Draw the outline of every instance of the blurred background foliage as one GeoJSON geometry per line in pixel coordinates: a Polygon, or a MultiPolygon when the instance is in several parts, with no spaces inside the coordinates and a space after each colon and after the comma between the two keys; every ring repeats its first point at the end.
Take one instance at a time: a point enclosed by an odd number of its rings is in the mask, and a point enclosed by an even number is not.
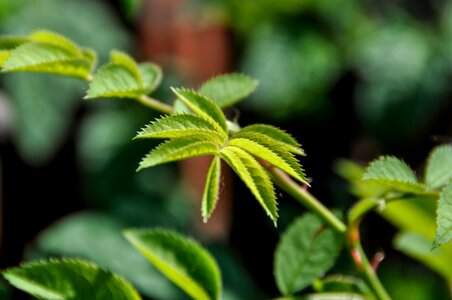
{"type": "MultiPolygon", "coordinates": [[[[198,16],[207,23],[222,24],[230,38],[231,70],[244,72],[261,81],[258,91],[232,112],[243,125],[255,122],[273,123],[293,133],[306,149],[309,156],[302,161],[313,180],[313,193],[326,201],[327,205],[348,209],[356,199],[349,192],[347,183],[331,171],[335,161],[342,157],[365,163],[379,154],[396,154],[420,170],[429,150],[438,143],[452,142],[452,110],[452,2],[445,0],[417,1],[273,0],[179,0],[170,3],[182,3],[179,13],[198,16]]],[[[149,141],[130,141],[136,131],[158,114],[123,100],[81,101],[87,84],[73,79],[37,74],[9,74],[0,78],[0,116],[9,116],[0,121],[0,157],[3,169],[3,238],[0,254],[0,267],[15,265],[21,260],[53,255],[68,255],[88,258],[125,276],[149,299],[183,299],[183,295],[139,256],[120,236],[120,229],[129,226],[163,226],[196,235],[193,219],[200,218],[199,207],[191,202],[174,163],[135,174],[136,166],[141,156],[153,146],[149,141]]],[[[166,0],[2,0],[0,4],[0,34],[26,34],[38,28],[54,30],[98,51],[100,63],[105,62],[111,49],[125,50],[140,58],[139,34],[147,20],[146,3],[166,0]]],[[[260,299],[278,295],[272,276],[272,255],[278,236],[302,210],[284,196],[280,195],[281,220],[278,230],[273,229],[255,204],[241,185],[237,184],[232,229],[228,240],[208,243],[224,273],[225,299],[260,299]]],[[[439,276],[423,265],[393,249],[391,242],[398,226],[388,224],[375,214],[365,224],[363,238],[369,254],[384,248],[388,255],[381,267],[382,279],[395,299],[447,299],[447,285],[439,276]]],[[[155,98],[172,99],[168,86],[189,82],[190,73],[178,67],[176,58],[155,98]]],[[[345,253],[334,271],[355,275],[345,253]]],[[[0,283],[0,299],[8,299],[9,290],[0,283]]],[[[13,299],[26,296],[14,292],[13,299]]]]}

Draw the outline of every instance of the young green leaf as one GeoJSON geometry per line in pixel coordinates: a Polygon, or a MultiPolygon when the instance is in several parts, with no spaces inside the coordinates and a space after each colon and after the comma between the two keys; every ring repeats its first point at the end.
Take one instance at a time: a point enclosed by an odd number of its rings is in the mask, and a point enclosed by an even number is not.
{"type": "Polygon", "coordinates": [[[42,31],[37,31],[31,34],[29,38],[35,42],[42,43],[55,46],[68,52],[73,56],[81,56],[81,50],[74,42],[63,36],[57,33],[52,32],[44,30],[40,30],[42,31]]]}
{"type": "Polygon", "coordinates": [[[160,164],[184,159],[197,156],[210,155],[217,155],[219,150],[218,144],[209,140],[208,136],[204,135],[193,135],[191,136],[181,137],[172,139],[161,144],[144,157],[139,166],[138,171],[144,168],[151,167],[160,164]]]}
{"type": "Polygon", "coordinates": [[[226,141],[224,135],[220,134],[212,124],[199,116],[192,114],[177,114],[173,115],[165,116],[152,122],[140,131],[135,138],[169,138],[182,137],[194,134],[204,134],[209,137],[214,141],[217,141],[222,144],[226,141]]]}
{"type": "Polygon", "coordinates": [[[6,37],[0,37],[0,68],[3,67],[4,63],[8,60],[11,55],[12,50],[13,50],[24,43],[29,41],[29,39],[28,38],[20,37],[8,36],[4,36],[6,37]]]}
{"type": "Polygon", "coordinates": [[[177,285],[193,298],[199,300],[215,300],[220,298],[221,288],[221,274],[216,262],[210,254],[194,240],[190,239],[171,231],[161,229],[147,230],[135,230],[126,230],[124,234],[131,244],[141,253],[159,270],[169,279],[177,285]]]}
{"type": "Polygon", "coordinates": [[[363,180],[369,180],[406,192],[422,194],[425,190],[425,187],[417,181],[416,176],[411,168],[403,161],[391,156],[382,156],[370,164],[363,176],[363,180]]]}
{"type": "Polygon", "coordinates": [[[334,264],[339,254],[342,244],[342,236],[326,226],[319,217],[311,213],[307,213],[292,224],[283,235],[276,248],[274,266],[274,274],[278,288],[283,295],[291,295],[303,289],[308,286],[317,278],[329,270],[334,264]]]}
{"type": "Polygon", "coordinates": [[[126,53],[116,50],[112,50],[110,54],[110,63],[117,65],[121,65],[122,66],[130,72],[137,81],[140,86],[144,85],[143,84],[143,81],[137,64],[133,58],[131,57],[126,53]]]}
{"type": "Polygon", "coordinates": [[[304,173],[297,161],[290,152],[286,151],[287,152],[281,151],[279,145],[275,143],[270,139],[267,140],[257,137],[252,136],[248,138],[232,138],[228,143],[228,145],[239,147],[247,151],[251,154],[266,161],[275,166],[279,168],[303,183],[307,183],[304,173]]]}
{"type": "Polygon", "coordinates": [[[276,127],[270,125],[262,124],[255,124],[253,125],[247,126],[234,135],[236,137],[242,137],[243,134],[247,134],[252,133],[256,135],[263,135],[276,141],[281,147],[290,152],[300,155],[305,155],[304,151],[301,149],[301,145],[289,134],[282,130],[276,127]]]}
{"type": "Polygon", "coordinates": [[[261,165],[256,160],[256,159],[243,149],[233,146],[226,146],[221,150],[220,155],[232,168],[239,176],[259,202],[276,227],[278,217],[276,197],[273,185],[268,175],[261,165]]]}
{"type": "Polygon", "coordinates": [[[203,220],[206,224],[212,213],[215,208],[218,198],[219,198],[221,173],[221,161],[219,156],[215,156],[212,161],[208,170],[206,178],[206,182],[202,200],[202,214],[203,220]]]}
{"type": "Polygon", "coordinates": [[[157,65],[152,63],[142,63],[138,65],[139,71],[142,78],[143,83],[143,87],[145,91],[146,95],[152,92],[158,87],[161,82],[163,75],[161,68],[157,65]]]}
{"type": "Polygon", "coordinates": [[[452,239],[452,181],[449,181],[449,183],[441,192],[438,206],[437,215],[437,227],[433,248],[438,247],[452,239]]]}
{"type": "Polygon", "coordinates": [[[177,95],[177,97],[185,103],[193,112],[215,125],[215,126],[219,132],[223,132],[227,136],[227,130],[226,119],[223,113],[219,107],[211,100],[200,94],[192,90],[188,89],[177,89],[173,88],[173,92],[177,95]]]}
{"type": "Polygon", "coordinates": [[[21,267],[9,269],[3,272],[3,276],[15,287],[41,299],[68,300],[103,299],[122,300],[137,300],[142,299],[131,285],[121,277],[101,269],[95,265],[79,259],[59,259],[57,260],[48,260],[23,264],[21,267]]]}
{"type": "Polygon", "coordinates": [[[218,106],[222,108],[230,106],[247,97],[256,89],[258,82],[255,80],[243,74],[232,73],[217,76],[208,80],[200,87],[199,92],[215,102],[218,106]]]}
{"type": "Polygon", "coordinates": [[[452,177],[452,145],[443,145],[434,148],[431,153],[429,157],[426,169],[425,176],[425,182],[429,188],[433,189],[437,189],[443,187],[449,182],[452,177]]]}

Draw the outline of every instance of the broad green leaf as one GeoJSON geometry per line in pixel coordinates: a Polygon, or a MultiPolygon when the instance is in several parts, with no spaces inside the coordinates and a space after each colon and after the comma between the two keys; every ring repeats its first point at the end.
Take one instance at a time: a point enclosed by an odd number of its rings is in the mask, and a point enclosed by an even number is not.
{"type": "Polygon", "coordinates": [[[135,230],[126,230],[124,234],[131,244],[140,252],[159,270],[168,278],[182,289],[194,299],[201,300],[215,300],[220,298],[221,288],[221,274],[216,262],[208,252],[194,240],[190,239],[171,231],[161,229],[149,230],[135,230]]]}
{"type": "Polygon", "coordinates": [[[152,63],[142,63],[138,65],[139,70],[143,83],[143,87],[146,93],[148,94],[155,90],[159,85],[161,82],[163,75],[161,68],[159,66],[152,63]]]}
{"type": "Polygon", "coordinates": [[[284,148],[288,151],[301,155],[305,155],[304,151],[301,149],[301,145],[289,134],[282,130],[276,127],[270,125],[262,124],[256,124],[247,126],[234,135],[236,137],[241,137],[245,133],[249,133],[260,134],[271,138],[280,144],[284,148]]]}
{"type": "Polygon", "coordinates": [[[298,218],[287,230],[283,235],[276,248],[274,264],[274,274],[278,288],[283,295],[290,295],[300,291],[314,282],[314,280],[327,272],[334,264],[340,252],[342,244],[342,236],[326,226],[319,217],[311,213],[307,213],[302,217],[298,218]]]}
{"type": "Polygon", "coordinates": [[[446,243],[452,239],[452,181],[450,181],[448,185],[443,189],[440,195],[437,213],[437,228],[433,245],[433,249],[446,243]]]}
{"type": "Polygon", "coordinates": [[[80,56],[81,52],[80,48],[72,41],[65,37],[59,34],[49,31],[44,30],[40,31],[37,31],[31,34],[29,38],[33,41],[46,44],[53,45],[68,52],[73,56],[80,56]]]}
{"type": "Polygon", "coordinates": [[[218,144],[211,141],[204,135],[195,135],[193,136],[189,136],[171,139],[171,140],[164,142],[158,146],[147,155],[143,159],[140,163],[138,171],[144,168],[151,167],[160,164],[184,159],[197,156],[210,155],[218,154],[218,144]]]}
{"type": "Polygon", "coordinates": [[[21,267],[9,269],[3,272],[3,276],[15,287],[41,299],[64,300],[108,299],[117,300],[137,300],[142,299],[131,285],[121,277],[117,275],[101,269],[95,265],[79,259],[59,259],[57,260],[48,260],[23,264],[21,267]]]}
{"type": "Polygon", "coordinates": [[[219,132],[223,132],[226,136],[227,132],[226,118],[223,113],[219,107],[211,100],[200,94],[192,90],[186,89],[178,89],[172,88],[173,92],[177,95],[177,97],[185,103],[192,111],[205,119],[211,122],[215,125],[219,132]]]}
{"type": "Polygon", "coordinates": [[[272,143],[272,139],[259,139],[259,137],[251,137],[249,138],[232,138],[228,143],[228,145],[239,147],[247,151],[251,154],[266,161],[287,173],[303,183],[307,183],[305,176],[303,171],[296,160],[291,153],[282,151],[279,149],[279,145],[276,143],[272,143]]]}
{"type": "Polygon", "coordinates": [[[425,190],[424,186],[418,182],[416,176],[411,168],[403,161],[391,156],[382,156],[370,164],[363,176],[363,180],[369,180],[403,191],[413,193],[423,193],[425,190]]]}
{"type": "Polygon", "coordinates": [[[206,223],[210,217],[215,207],[219,197],[220,188],[221,170],[221,161],[219,156],[215,156],[212,161],[208,170],[206,178],[206,182],[202,200],[202,211],[203,221],[206,223]]]}
{"type": "Polygon", "coordinates": [[[140,131],[135,138],[169,138],[182,137],[194,134],[204,134],[211,137],[211,139],[223,144],[225,141],[225,137],[217,132],[216,128],[209,122],[199,116],[192,114],[177,114],[173,115],[165,116],[152,122],[140,131]]]}
{"type": "Polygon", "coordinates": [[[112,50],[110,54],[110,63],[117,65],[121,65],[122,66],[130,72],[137,81],[140,86],[143,86],[143,82],[140,71],[137,64],[133,58],[131,57],[126,53],[116,50],[112,50]]]}
{"type": "Polygon", "coordinates": [[[250,190],[259,202],[276,227],[278,217],[276,197],[273,185],[268,175],[264,169],[256,160],[256,159],[243,149],[233,146],[226,146],[221,150],[220,155],[232,168],[238,175],[250,190]]]}
{"type": "Polygon", "coordinates": [[[87,54],[81,51],[79,55],[75,56],[67,50],[51,44],[47,44],[40,42],[30,42],[18,47],[18,48],[11,52],[9,57],[4,63],[2,71],[5,72],[14,72],[18,71],[52,73],[67,76],[72,76],[87,79],[90,75],[92,67],[91,53],[89,58],[87,54]]]}
{"type": "Polygon", "coordinates": [[[394,248],[419,261],[440,274],[446,278],[452,278],[452,268],[449,267],[452,265],[452,256],[440,248],[433,251],[431,249],[431,241],[423,236],[412,232],[402,232],[395,237],[394,244],[394,248]]]}
{"type": "Polygon", "coordinates": [[[199,92],[215,102],[218,106],[224,108],[232,105],[248,96],[256,89],[258,82],[255,80],[243,74],[232,73],[217,76],[208,80],[200,87],[199,92]]]}
{"type": "Polygon", "coordinates": [[[109,63],[100,67],[96,73],[93,81],[91,82],[85,98],[88,99],[103,97],[132,98],[138,98],[142,96],[144,92],[143,89],[138,80],[128,69],[121,65],[109,63]]]}
{"type": "Polygon", "coordinates": [[[437,147],[433,149],[429,157],[426,169],[425,176],[425,182],[429,188],[436,189],[440,188],[445,185],[451,180],[452,176],[452,146],[448,145],[443,145],[437,147]]]}

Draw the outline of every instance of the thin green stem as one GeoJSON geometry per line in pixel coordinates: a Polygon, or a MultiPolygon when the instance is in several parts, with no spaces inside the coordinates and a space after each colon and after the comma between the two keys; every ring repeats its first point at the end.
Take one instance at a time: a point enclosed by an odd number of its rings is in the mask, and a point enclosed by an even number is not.
{"type": "Polygon", "coordinates": [[[326,207],[317,199],[305,189],[293,180],[284,172],[271,166],[268,168],[276,185],[293,197],[297,201],[307,208],[318,214],[322,219],[336,231],[342,234],[346,233],[346,225],[339,219],[326,207]]]}
{"type": "Polygon", "coordinates": [[[156,110],[165,114],[171,114],[173,110],[173,107],[155,99],[145,95],[144,95],[139,98],[137,98],[137,101],[143,105],[149,108],[156,110]]]}

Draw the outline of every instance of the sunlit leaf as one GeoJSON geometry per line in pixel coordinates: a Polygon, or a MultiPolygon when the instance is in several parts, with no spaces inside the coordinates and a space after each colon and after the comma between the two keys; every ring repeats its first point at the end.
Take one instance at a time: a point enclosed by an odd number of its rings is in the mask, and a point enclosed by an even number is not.
{"type": "Polygon", "coordinates": [[[219,149],[217,143],[212,142],[204,135],[194,135],[190,136],[182,137],[172,139],[163,143],[158,146],[147,155],[143,159],[140,163],[138,170],[160,164],[184,159],[197,156],[210,155],[218,154],[219,149]]]}
{"type": "Polygon", "coordinates": [[[163,75],[161,68],[157,65],[152,63],[142,63],[138,65],[139,70],[143,83],[143,87],[145,91],[147,94],[152,92],[153,91],[158,87],[161,82],[163,75]]]}
{"type": "Polygon", "coordinates": [[[27,263],[17,268],[8,269],[2,274],[13,286],[41,299],[64,300],[108,299],[117,300],[138,300],[142,298],[129,283],[119,276],[103,270],[93,264],[82,260],[74,259],[63,259],[59,260],[50,260],[27,263]]]}
{"type": "Polygon", "coordinates": [[[258,84],[257,81],[243,74],[232,73],[230,74],[225,74],[214,77],[205,82],[200,88],[199,92],[215,102],[220,107],[225,107],[230,106],[250,95],[256,88],[258,84]]]}
{"type": "Polygon", "coordinates": [[[274,270],[274,274],[278,288],[283,295],[290,295],[299,291],[310,285],[314,280],[329,270],[334,264],[340,252],[342,243],[342,236],[326,226],[318,216],[308,213],[294,222],[286,231],[279,242],[275,253],[274,270]]]}
{"type": "Polygon", "coordinates": [[[425,182],[430,188],[435,189],[439,188],[447,184],[451,180],[452,176],[452,146],[448,145],[443,145],[437,147],[433,149],[429,157],[426,169],[425,176],[425,182]]]}
{"type": "Polygon", "coordinates": [[[169,279],[177,285],[193,298],[200,300],[215,300],[220,298],[221,288],[221,274],[216,262],[210,254],[194,240],[190,239],[171,231],[161,229],[149,230],[132,230],[125,231],[125,236],[134,247],[140,252],[158,269],[169,279]]]}
{"type": "Polygon", "coordinates": [[[268,175],[261,165],[256,160],[256,159],[243,149],[233,146],[226,146],[221,150],[220,155],[232,168],[247,186],[262,206],[267,214],[272,220],[276,226],[278,215],[277,208],[276,197],[273,185],[268,175]]]}
{"type": "Polygon", "coordinates": [[[450,181],[448,185],[444,188],[440,195],[437,213],[437,227],[433,248],[438,247],[446,243],[452,239],[452,181],[450,181]]]}
{"type": "Polygon", "coordinates": [[[363,177],[363,180],[370,180],[405,192],[416,193],[423,193],[425,189],[423,185],[418,182],[415,174],[411,168],[403,161],[391,156],[383,156],[370,163],[363,177]]]}
{"type": "Polygon", "coordinates": [[[37,31],[33,33],[29,36],[30,40],[41,43],[52,45],[65,50],[70,53],[74,56],[78,56],[81,54],[81,50],[74,42],[63,36],[57,33],[44,30],[40,30],[42,31],[37,31]]]}
{"type": "Polygon", "coordinates": [[[212,161],[209,168],[207,173],[205,187],[202,200],[202,211],[203,221],[207,222],[216,206],[217,201],[219,197],[220,188],[221,170],[221,161],[219,156],[215,156],[212,161]]]}

